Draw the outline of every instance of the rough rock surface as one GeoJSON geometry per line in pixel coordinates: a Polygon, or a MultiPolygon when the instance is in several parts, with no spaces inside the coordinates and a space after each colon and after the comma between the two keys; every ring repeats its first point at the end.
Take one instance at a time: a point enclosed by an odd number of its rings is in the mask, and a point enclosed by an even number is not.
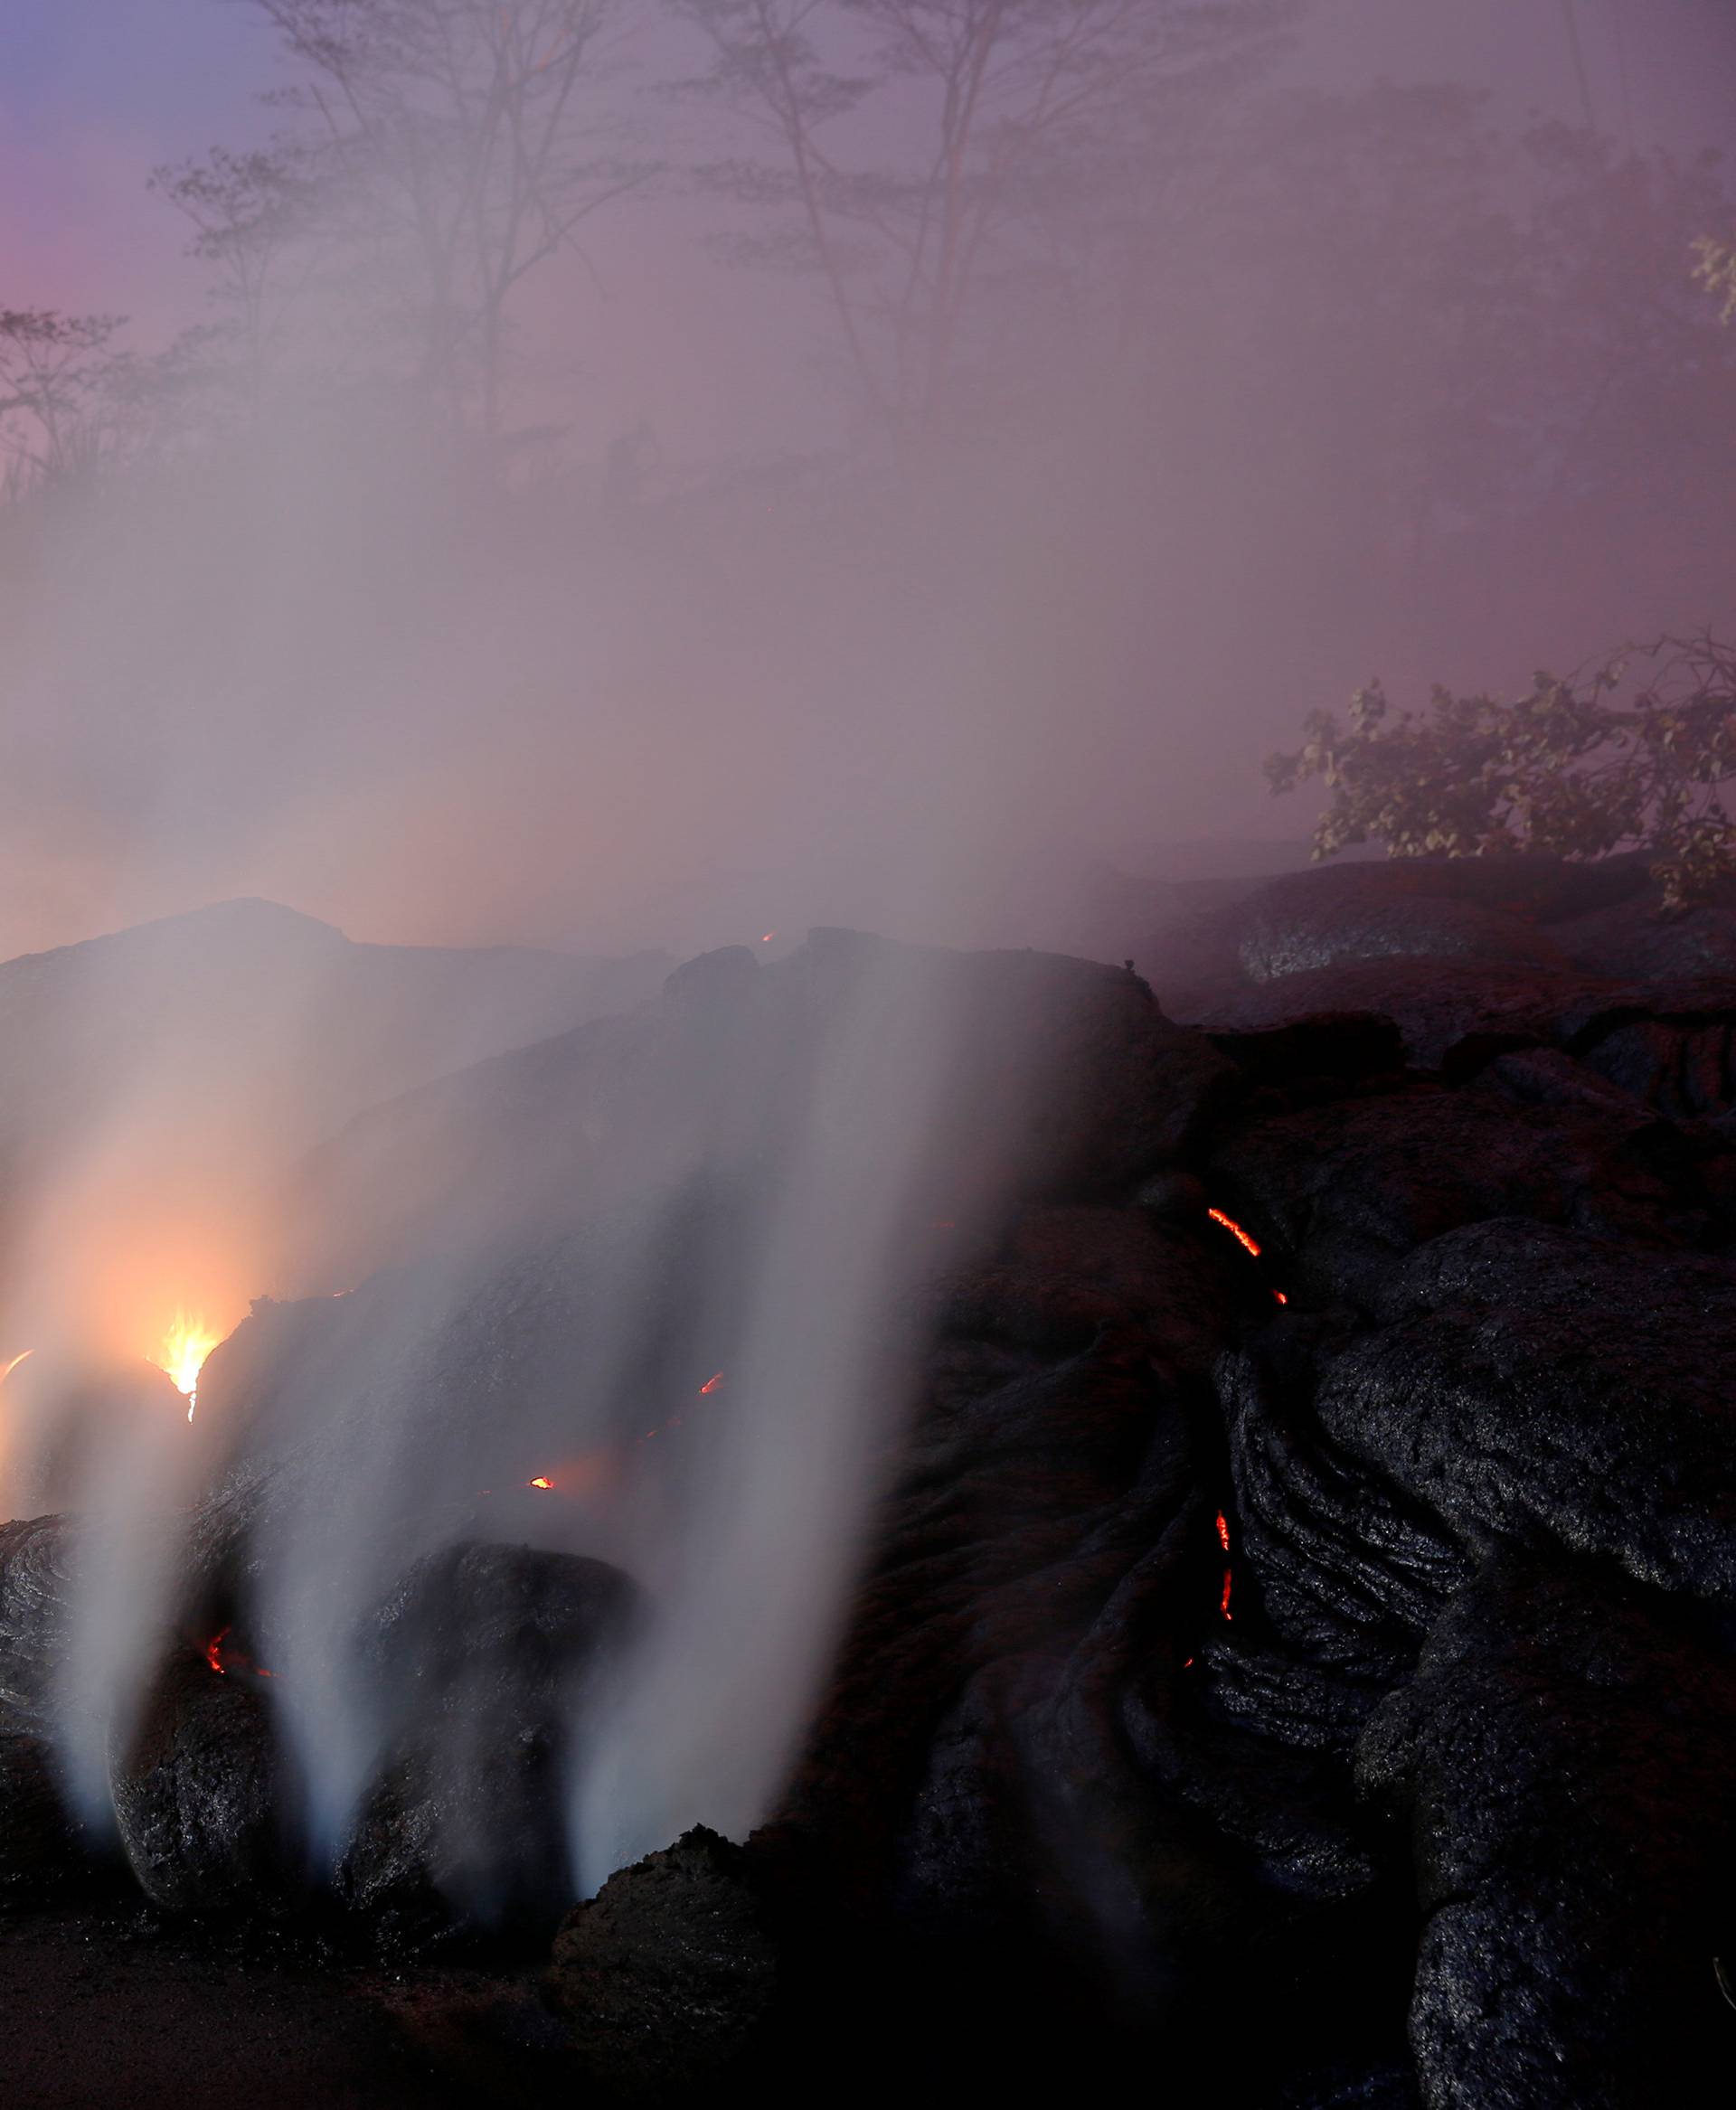
{"type": "Polygon", "coordinates": [[[392,1733],[377,1779],[337,1865],[335,1889],[347,1907],[389,1920],[399,1936],[439,1927],[455,1905],[478,1917],[555,1925],[571,1897],[561,1806],[576,1724],[584,1721],[586,1689],[634,1613],[634,1593],[624,1577],[603,1562],[513,1547],[462,1544],[419,1564],[381,1608],[358,1646],[392,1733]]]}
{"type": "Polygon", "coordinates": [[[694,1827],[670,1846],[612,1877],[594,1898],[576,1907],[555,1937],[548,1983],[551,2001],[569,2020],[572,2045],[586,2080],[611,2099],[630,2103],[684,2101],[693,2087],[726,2086],[741,2073],[768,2028],[778,1990],[778,1957],[744,1850],[703,1827],[694,1827]]]}
{"type": "Polygon", "coordinates": [[[1719,1997],[1712,1960],[1736,1939],[1731,1886],[1736,1829],[1723,1765],[1736,1725],[1736,1691],[1726,1653],[1664,1599],[1548,1542],[1501,1540],[1429,1631],[1413,1679],[1385,1701],[1363,1731],[1356,1759],[1360,1783],[1373,1799],[1406,1825],[1414,1845],[1420,1932],[1410,2028],[1427,2100],[1606,2110],[1648,2102],[1695,2100],[1728,2057],[1733,2016],[1719,1997]]]}
{"type": "MultiPolygon", "coordinates": [[[[1276,2110],[1628,2110],[1701,2099],[1736,2038],[1713,1963],[1736,1977],[1736,1827],[1724,1775],[1736,1714],[1736,986],[1615,949],[1645,875],[1524,864],[1329,881],[1363,949],[1336,947],[1306,884],[1220,912],[1218,998],[1201,1031],[1175,1027],[1133,975],[1011,954],[973,966],[939,1190],[976,1194],[995,1231],[935,1260],[918,1302],[928,1359],[833,1672],[781,1804],[744,1846],[694,1833],[612,1879],[559,1936],[550,1985],[587,2086],[599,2101],[682,2100],[841,2056],[882,2095],[920,2070],[939,2092],[1077,2087],[1083,2058],[1137,2058],[1203,2100],[1276,2110]],[[1369,931],[1434,931],[1410,957],[1369,958],[1369,931]],[[1330,956],[1254,984],[1240,948],[1257,938],[1268,965],[1330,956]],[[1007,1045],[1036,992],[1037,1043],[1007,1045]],[[1041,1073],[1058,1103],[1024,1104],[1041,1073]]],[[[609,1295],[609,1239],[574,1218],[570,1196],[625,1188],[675,1116],[698,1121],[721,1044],[764,1055],[765,1100],[736,1110],[726,1164],[751,1163],[866,951],[838,936],[778,970],[729,954],[694,964],[654,1011],[474,1071],[357,1136],[359,1177],[378,1177],[445,1135],[439,1176],[515,1178],[540,1145],[533,1233],[408,1360],[454,1443],[471,1421],[505,1443],[524,1402],[583,1364],[587,1298],[609,1295]]],[[[463,1893],[466,1851],[533,1870],[541,1806],[508,1758],[451,1777],[417,1725],[486,1725],[515,1751],[583,1721],[582,1679],[633,1603],[625,1583],[491,1545],[411,1571],[363,1644],[403,1728],[344,1879],[358,1904],[463,1893]]],[[[282,1402],[387,1333],[414,1270],[335,1303],[265,1308],[212,1365],[212,1407],[245,1418],[266,1465],[215,1494],[193,1532],[188,1590],[206,1617],[248,1604],[259,1527],[306,1463],[274,1442],[282,1402]]],[[[241,1802],[215,1825],[179,1771],[222,1716],[227,1748],[248,1750],[259,1688],[212,1677],[178,1659],[132,1767],[138,1833],[220,1886],[263,1838],[241,1802]]],[[[67,1552],[54,1521],[0,1529],[0,1824],[39,1787],[67,1552]]],[[[646,1369],[681,1334],[686,1248],[674,1242],[646,1369]]]]}
{"type": "Polygon", "coordinates": [[[263,1695],[236,1674],[219,1671],[205,1655],[188,1647],[171,1655],[147,1696],[138,1732],[111,1757],[109,1772],[115,1814],[124,1852],[140,1887],[152,1902],[171,1910],[219,1911],[241,1905],[281,1884],[283,1859],[274,1748],[263,1695]]]}

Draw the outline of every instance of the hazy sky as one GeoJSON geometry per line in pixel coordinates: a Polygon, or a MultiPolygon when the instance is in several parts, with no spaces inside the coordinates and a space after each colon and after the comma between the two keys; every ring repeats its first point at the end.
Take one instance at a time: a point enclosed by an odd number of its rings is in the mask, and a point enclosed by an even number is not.
{"type": "MultiPolygon", "coordinates": [[[[685,944],[789,923],[928,910],[919,843],[963,868],[993,852],[1006,871],[1045,840],[1117,857],[1208,833],[1300,837],[1312,813],[1267,799],[1258,759],[1309,710],[1370,676],[1500,685],[1551,657],[1565,667],[1627,629],[1710,620],[1699,581],[1646,583],[1645,520],[1592,507],[1501,569],[1505,619],[1420,579],[1412,612],[1357,575],[1350,598],[1310,550],[1347,546],[1357,507],[1325,476],[1358,448],[1299,394],[1294,463],[1233,455],[1246,421],[1184,489],[1204,495],[1203,521],[1112,432],[1096,434],[1109,483],[1070,519],[1050,485],[999,466],[903,522],[892,560],[804,546],[800,528],[679,541],[665,569],[494,551],[492,574],[447,555],[409,590],[420,511],[363,493],[334,530],[318,485],[351,472],[287,440],[266,479],[270,506],[235,495],[236,519],[135,523],[140,548],[105,570],[117,541],[74,551],[30,606],[40,656],[12,637],[0,811],[0,956],[241,891],[270,894],[368,937],[685,944]],[[1600,571],[1583,569],[1591,532],[1611,545],[1600,571]]],[[[279,78],[272,37],[241,0],[0,0],[0,304],[128,313],[147,345],[206,313],[181,221],[145,184],[151,166],[269,129],[257,96],[279,78]]],[[[560,417],[581,461],[645,417],[677,459],[800,446],[834,416],[820,388],[804,384],[807,291],[709,265],[697,243],[712,205],[668,200],[615,212],[597,238],[597,281],[574,271],[546,355],[567,363],[560,417]]],[[[1314,0],[1288,78],[1325,87],[1450,78],[1487,88],[1502,115],[1581,113],[1564,0],[1314,0]]],[[[1576,0],[1586,87],[1599,125],[1637,142],[1699,149],[1736,120],[1736,8],[1731,0],[1576,0]]],[[[1141,413],[1185,438],[1186,373],[1141,413]]],[[[1316,362],[1342,366],[1336,312],[1316,362]]],[[[1422,372],[1401,336],[1388,371],[1422,372]]]]}
{"type": "MultiPolygon", "coordinates": [[[[184,228],[144,186],[151,166],[269,127],[255,98],[279,77],[274,39],[244,0],[0,0],[0,299],[127,313],[146,336],[163,336],[203,312],[201,280],[181,256],[184,228]]],[[[599,429],[618,429],[646,414],[675,440],[718,432],[720,413],[738,425],[747,444],[764,443],[785,400],[760,381],[749,300],[734,278],[686,254],[684,272],[673,276],[648,250],[693,248],[685,232],[665,225],[650,231],[642,215],[605,235],[600,261],[607,297],[592,314],[587,378],[603,392],[599,429]],[[656,340],[665,354],[646,370],[646,341],[656,340]],[[705,357],[682,356],[699,331],[705,357]]],[[[1299,78],[1344,85],[1390,78],[1449,77],[1486,86],[1514,115],[1533,107],[1578,115],[1581,100],[1566,29],[1567,0],[1311,0],[1291,71],[1299,78]]],[[[1572,0],[1595,116],[1603,128],[1667,146],[1736,140],[1736,8],[1731,0],[1572,0]]]]}

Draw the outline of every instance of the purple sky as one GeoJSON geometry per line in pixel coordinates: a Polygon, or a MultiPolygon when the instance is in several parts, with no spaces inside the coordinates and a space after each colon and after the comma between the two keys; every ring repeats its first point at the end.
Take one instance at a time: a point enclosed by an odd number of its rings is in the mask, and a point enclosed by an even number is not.
{"type": "MultiPolygon", "coordinates": [[[[144,185],[153,164],[245,137],[269,123],[254,99],[278,74],[274,40],[250,7],[234,0],[0,0],[5,62],[0,83],[0,300],[126,312],[146,340],[165,337],[201,313],[199,279],[180,254],[184,230],[144,185]]],[[[1576,114],[1580,99],[1560,0],[1313,0],[1293,71],[1299,78],[1347,84],[1382,78],[1456,77],[1486,86],[1514,116],[1535,107],[1576,114]]],[[[1596,118],[1618,134],[1630,118],[1637,141],[1698,145],[1736,137],[1736,10],[1730,0],[1573,0],[1596,118]]],[[[669,404],[644,403],[643,339],[682,337],[667,310],[669,289],[641,219],[610,262],[617,297],[598,350],[600,379],[619,400],[611,416],[661,415],[665,429],[680,422],[669,404]]],[[[731,330],[729,295],[711,273],[704,297],[721,302],[704,368],[675,363],[656,392],[684,397],[702,383],[713,399],[735,335],[743,370],[751,363],[751,330],[731,330]]],[[[754,438],[753,405],[744,400],[744,431],[754,438]]],[[[691,266],[675,278],[706,279],[691,266]]]]}
{"type": "MultiPolygon", "coordinates": [[[[415,569],[422,523],[410,478],[375,490],[334,443],[287,433],[238,516],[123,523],[113,575],[70,560],[31,608],[41,651],[9,651],[0,955],[238,892],[263,892],[378,937],[721,943],[752,884],[741,929],[807,919],[893,926],[933,877],[1033,840],[1128,859],[1186,836],[1303,834],[1312,807],[1271,805],[1257,764],[1308,709],[1369,678],[1501,687],[1542,663],[1568,667],[1620,635],[1710,621],[1702,577],[1730,578],[1712,544],[1729,513],[1711,509],[1705,571],[1664,579],[1643,522],[1592,512],[1502,570],[1488,605],[1451,576],[1346,573],[1314,551],[1358,546],[1359,490],[1337,454],[1336,351],[1316,336],[1313,370],[1298,359],[1298,443],[1272,462],[1236,454],[1237,427],[1206,469],[1178,447],[1178,485],[1203,512],[1179,514],[1092,410],[1059,399],[1083,454],[1077,495],[1055,512],[1030,504],[1038,447],[937,471],[934,501],[901,521],[907,543],[854,565],[765,509],[763,539],[737,528],[664,549],[571,570],[558,536],[533,564],[415,569]],[[329,530],[325,480],[359,498],[329,530]]],[[[279,77],[273,40],[240,0],[0,0],[0,303],[127,313],[145,349],[207,313],[181,221],[145,184],[151,167],[270,128],[257,97],[279,77]]],[[[599,221],[596,278],[540,279],[527,329],[579,472],[643,416],[678,468],[836,436],[836,405],[797,363],[813,318],[783,327],[807,287],[709,265],[696,241],[711,205],[669,197],[599,221]]],[[[1580,111],[1563,0],[1315,0],[1288,78],[1326,87],[1452,79],[1486,87],[1504,118],[1580,111]]],[[[1593,116],[1608,129],[1693,151],[1736,127],[1736,0],[1575,1],[1593,116]]],[[[1270,378],[1258,359],[1226,372],[1213,414],[1270,378]]]]}

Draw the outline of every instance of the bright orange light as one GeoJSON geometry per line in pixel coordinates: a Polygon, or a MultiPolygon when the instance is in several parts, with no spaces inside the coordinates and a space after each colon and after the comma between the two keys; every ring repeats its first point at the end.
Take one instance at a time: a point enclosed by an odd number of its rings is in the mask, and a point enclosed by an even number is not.
{"type": "Polygon", "coordinates": [[[196,1404],[197,1385],[203,1363],[222,1337],[212,1330],[203,1316],[180,1310],[161,1342],[155,1361],[189,1401],[188,1420],[192,1420],[196,1404]]]}
{"type": "Polygon", "coordinates": [[[1287,1294],[1274,1289],[1272,1294],[1276,1302],[1280,1305],[1288,1305],[1288,1300],[1287,1294]]]}
{"type": "Polygon", "coordinates": [[[1223,1211],[1212,1207],[1207,1212],[1210,1219],[1230,1231],[1251,1256],[1258,1257],[1261,1250],[1260,1244],[1223,1211]]]}
{"type": "Polygon", "coordinates": [[[760,939],[761,944],[769,944],[778,935],[775,928],[763,934],[760,939]]]}
{"type": "Polygon", "coordinates": [[[0,1371],[0,1383],[4,1381],[19,1364],[34,1352],[27,1348],[11,1359],[0,1371]]]}
{"type": "Polygon", "coordinates": [[[554,1484],[551,1478],[544,1476],[539,1476],[530,1481],[529,1485],[533,1488],[542,1490],[552,1490],[554,1484]]]}
{"type": "Polygon", "coordinates": [[[239,1649],[228,1645],[232,1626],[225,1626],[205,1644],[204,1657],[211,1670],[219,1675],[227,1675],[231,1665],[258,1678],[271,1679],[274,1673],[251,1662],[239,1649]]]}
{"type": "Polygon", "coordinates": [[[1222,1619],[1229,1623],[1232,1618],[1231,1602],[1232,1584],[1232,1571],[1226,1568],[1223,1575],[1220,1609],[1222,1619]]]}
{"type": "Polygon", "coordinates": [[[707,1380],[700,1389],[700,1396],[707,1396],[713,1392],[721,1384],[723,1373],[720,1371],[707,1380]]]}
{"type": "Polygon", "coordinates": [[[1216,1528],[1222,1547],[1226,1552],[1230,1550],[1231,1540],[1229,1525],[1224,1512],[1219,1512],[1216,1517],[1216,1528]]]}

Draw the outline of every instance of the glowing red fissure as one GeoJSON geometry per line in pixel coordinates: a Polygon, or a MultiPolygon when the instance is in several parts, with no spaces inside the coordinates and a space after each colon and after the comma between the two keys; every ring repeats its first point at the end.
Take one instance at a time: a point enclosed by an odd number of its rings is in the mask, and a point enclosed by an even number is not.
{"type": "Polygon", "coordinates": [[[233,1628],[227,1625],[205,1643],[204,1658],[210,1669],[218,1675],[227,1675],[231,1666],[260,1678],[270,1679],[275,1673],[252,1663],[237,1650],[225,1648],[225,1644],[233,1628]]]}
{"type": "MultiPolygon", "coordinates": [[[[1251,1257],[1260,1258],[1263,1247],[1246,1229],[1223,1211],[1215,1208],[1209,1208],[1207,1211],[1209,1219],[1228,1230],[1251,1257]]],[[[1288,1295],[1275,1288],[1271,1293],[1275,1302],[1281,1305],[1288,1305],[1288,1295]]]]}
{"type": "MultiPolygon", "coordinates": [[[[1227,1622],[1231,1620],[1231,1602],[1233,1578],[1232,1570],[1227,1564],[1223,1569],[1220,1604],[1220,1615],[1227,1622]]],[[[1214,1521],[1221,1547],[1226,1555],[1230,1553],[1231,1541],[1229,1522],[1224,1512],[1219,1511],[1214,1521]]]]}
{"type": "Polygon", "coordinates": [[[1228,1230],[1250,1256],[1258,1258],[1262,1250],[1260,1244],[1238,1223],[1224,1212],[1215,1208],[1208,1208],[1207,1214],[1211,1220],[1228,1230]]]}

